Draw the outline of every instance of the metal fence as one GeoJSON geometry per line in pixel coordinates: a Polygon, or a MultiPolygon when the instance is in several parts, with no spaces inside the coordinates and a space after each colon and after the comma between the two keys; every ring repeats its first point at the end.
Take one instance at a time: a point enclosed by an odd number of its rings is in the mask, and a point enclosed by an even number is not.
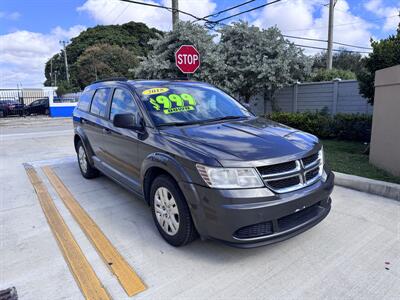
{"type": "MultiPolygon", "coordinates": [[[[357,113],[372,114],[373,109],[366,99],[359,94],[358,83],[356,80],[333,80],[335,81],[321,82],[300,83],[280,89],[275,96],[275,102],[278,110],[285,112],[298,112],[322,110],[326,110],[333,115],[337,113],[357,113]]],[[[255,113],[259,115],[266,114],[272,112],[271,101],[264,101],[263,97],[257,96],[250,102],[250,106],[255,113]]]]}
{"type": "Polygon", "coordinates": [[[49,100],[48,93],[42,89],[0,89],[0,117],[3,117],[15,115],[20,115],[20,116],[28,114],[42,112],[41,108],[43,108],[43,112],[48,112],[48,109],[46,111],[46,105],[48,107],[49,100]],[[34,102],[37,100],[43,100],[39,102],[34,102]],[[40,110],[36,109],[41,105],[40,110]],[[36,104],[39,106],[34,106],[31,104],[36,104]]]}

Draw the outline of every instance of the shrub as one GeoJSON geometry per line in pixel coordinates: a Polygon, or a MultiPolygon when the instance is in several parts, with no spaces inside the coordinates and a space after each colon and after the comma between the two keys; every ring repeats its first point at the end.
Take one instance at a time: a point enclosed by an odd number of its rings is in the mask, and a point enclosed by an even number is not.
{"type": "Polygon", "coordinates": [[[338,138],[336,139],[366,142],[370,141],[372,121],[372,116],[363,114],[338,114],[334,116],[330,116],[324,112],[304,112],[298,113],[274,112],[266,117],[272,120],[303,131],[308,132],[317,136],[320,138],[325,139],[338,138]]]}
{"type": "Polygon", "coordinates": [[[333,117],[334,123],[334,127],[335,137],[339,139],[356,141],[369,142],[371,137],[372,120],[372,116],[364,114],[338,114],[333,117]]]}
{"type": "Polygon", "coordinates": [[[330,81],[339,78],[343,80],[356,79],[356,74],[353,72],[348,70],[334,69],[326,70],[328,69],[319,69],[311,78],[312,81],[316,82],[325,81],[330,81]]]}

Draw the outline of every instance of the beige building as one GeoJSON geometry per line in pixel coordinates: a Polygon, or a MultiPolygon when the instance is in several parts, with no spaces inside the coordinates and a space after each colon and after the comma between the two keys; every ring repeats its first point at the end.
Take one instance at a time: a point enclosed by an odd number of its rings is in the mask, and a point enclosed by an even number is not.
{"type": "Polygon", "coordinates": [[[395,175],[400,176],[400,65],[377,71],[375,75],[375,93],[373,113],[372,135],[371,137],[370,162],[374,165],[387,171],[395,175]]]}

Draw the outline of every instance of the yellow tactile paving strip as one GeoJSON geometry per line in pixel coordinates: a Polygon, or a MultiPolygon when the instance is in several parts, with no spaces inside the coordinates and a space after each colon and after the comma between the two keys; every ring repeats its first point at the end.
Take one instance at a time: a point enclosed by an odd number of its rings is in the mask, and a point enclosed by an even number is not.
{"type": "Polygon", "coordinates": [[[52,231],[75,279],[83,294],[86,299],[111,299],[108,293],[101,283],[99,279],[90,265],[65,222],[57,209],[46,187],[37,174],[34,168],[29,165],[25,165],[26,172],[35,190],[44,213],[52,231]]]}
{"type": "Polygon", "coordinates": [[[111,243],[97,225],[79,204],[54,171],[49,167],[43,167],[42,169],[55,189],[57,193],[87,236],[97,250],[100,256],[102,257],[106,264],[115,275],[126,292],[129,297],[143,291],[147,288],[132,268],[125,260],[118,251],[111,243]]]}

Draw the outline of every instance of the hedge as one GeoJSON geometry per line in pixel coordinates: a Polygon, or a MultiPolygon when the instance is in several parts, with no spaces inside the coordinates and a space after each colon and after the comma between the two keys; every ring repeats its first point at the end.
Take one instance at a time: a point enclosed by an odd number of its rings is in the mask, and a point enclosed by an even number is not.
{"type": "Polygon", "coordinates": [[[315,135],[323,139],[330,139],[335,138],[341,140],[346,140],[366,142],[370,142],[372,122],[372,116],[364,114],[337,114],[333,116],[323,112],[305,112],[297,113],[275,112],[265,116],[272,120],[286,125],[315,135]]]}

